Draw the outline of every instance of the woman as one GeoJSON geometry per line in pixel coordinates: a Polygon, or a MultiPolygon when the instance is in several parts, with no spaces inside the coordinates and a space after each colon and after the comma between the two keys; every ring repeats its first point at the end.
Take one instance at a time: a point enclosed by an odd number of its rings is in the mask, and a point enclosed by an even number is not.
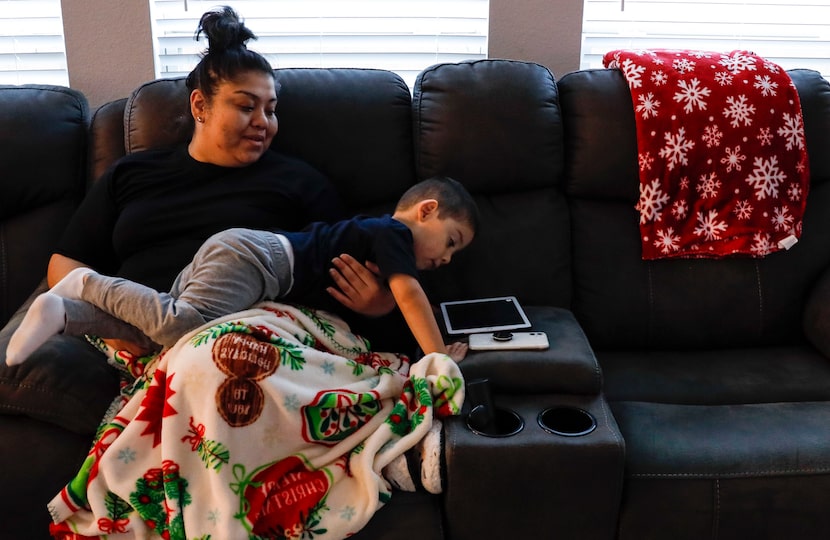
{"type": "MultiPolygon", "coordinates": [[[[210,46],[187,80],[191,111],[196,123],[190,144],[169,150],[140,152],[122,159],[94,186],[71,221],[49,265],[47,279],[51,287],[72,269],[83,266],[125,277],[161,290],[168,290],[178,271],[187,264],[203,241],[216,232],[233,227],[296,230],[311,221],[331,221],[344,217],[337,193],[322,175],[300,160],[268,150],[277,130],[277,86],[271,66],[261,55],[247,49],[244,42],[255,37],[229,7],[203,14],[196,38],[204,31],[210,46]]],[[[332,273],[339,290],[329,292],[348,309],[371,316],[390,312],[395,302],[370,270],[345,255],[335,261],[332,273]]],[[[113,342],[109,345],[136,353],[145,352],[130,344],[113,342]]]]}

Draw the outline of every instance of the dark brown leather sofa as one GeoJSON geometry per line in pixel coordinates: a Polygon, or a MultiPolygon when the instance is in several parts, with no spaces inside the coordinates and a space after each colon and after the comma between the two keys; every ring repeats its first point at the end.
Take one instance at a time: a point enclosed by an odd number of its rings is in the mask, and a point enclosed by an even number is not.
{"type": "MultiPolygon", "coordinates": [[[[396,539],[547,538],[598,539],[697,538],[827,538],[830,530],[823,494],[830,478],[830,360],[812,344],[822,334],[820,313],[809,317],[809,341],[803,329],[805,308],[817,306],[830,255],[830,85],[813,71],[792,71],[802,98],[813,179],[802,241],[790,251],[763,259],[647,262],[640,260],[635,205],[637,198],[636,144],[630,96],[620,73],[610,70],[576,72],[556,80],[544,66],[506,59],[434,66],[422,72],[411,92],[397,75],[378,70],[280,69],[280,131],[273,144],[310,162],[333,181],[353,210],[365,212],[385,211],[415,179],[441,174],[456,177],[472,191],[482,211],[483,229],[471,247],[426,280],[433,301],[514,293],[527,308],[534,328],[547,332],[552,346],[548,351],[474,353],[461,366],[470,385],[487,381],[492,402],[505,420],[479,434],[468,427],[468,411],[487,397],[471,391],[464,413],[444,424],[444,494],[398,492],[357,537],[396,539]]],[[[84,97],[70,90],[38,87],[0,88],[0,194],[0,325],[13,318],[0,335],[0,355],[23,310],[15,311],[41,280],[51,246],[87,185],[124,153],[185,140],[192,126],[182,80],[157,80],[89,114],[84,97]]],[[[79,340],[76,351],[55,350],[55,363],[0,368],[0,451],[5,460],[0,511],[0,538],[47,538],[46,504],[81,465],[97,424],[117,391],[117,376],[102,359],[90,360],[79,340]]]]}

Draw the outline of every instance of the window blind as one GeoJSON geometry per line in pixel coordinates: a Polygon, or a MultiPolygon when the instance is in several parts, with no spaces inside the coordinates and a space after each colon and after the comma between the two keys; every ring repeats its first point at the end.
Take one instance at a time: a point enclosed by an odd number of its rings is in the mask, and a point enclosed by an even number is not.
{"type": "Polygon", "coordinates": [[[20,85],[30,83],[68,85],[68,75],[63,34],[60,0],[0,0],[0,84],[20,85]]]}
{"type": "Polygon", "coordinates": [[[716,51],[749,50],[786,68],[810,68],[821,72],[826,79],[830,74],[830,0],[759,0],[753,1],[719,0],[694,1],[688,0],[585,0],[581,68],[602,67],[602,55],[607,51],[623,48],[660,48],[699,49],[716,51]]]}
{"type": "MultiPolygon", "coordinates": [[[[387,69],[399,73],[411,88],[418,73],[434,63],[486,58],[489,4],[487,0],[239,0],[228,2],[259,39],[248,43],[249,47],[264,55],[274,67],[354,67],[387,69]]],[[[174,77],[187,74],[196,64],[207,43],[203,37],[198,43],[193,39],[200,15],[216,6],[215,1],[154,0],[151,5],[154,28],[154,44],[156,55],[156,73],[158,77],[174,77]]]]}

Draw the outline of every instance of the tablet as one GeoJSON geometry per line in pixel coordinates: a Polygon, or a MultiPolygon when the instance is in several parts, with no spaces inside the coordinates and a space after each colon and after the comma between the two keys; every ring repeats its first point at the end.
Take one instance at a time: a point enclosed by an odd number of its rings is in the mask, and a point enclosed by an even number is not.
{"type": "Polygon", "coordinates": [[[529,328],[531,325],[524,311],[515,296],[500,297],[444,302],[440,304],[445,326],[448,334],[465,334],[529,328]]]}

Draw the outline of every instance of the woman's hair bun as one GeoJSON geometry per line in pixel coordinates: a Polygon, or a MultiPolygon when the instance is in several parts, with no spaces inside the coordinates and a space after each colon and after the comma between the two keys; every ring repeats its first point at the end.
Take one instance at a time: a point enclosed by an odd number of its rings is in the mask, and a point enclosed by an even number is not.
{"type": "Polygon", "coordinates": [[[228,6],[223,6],[202,14],[196,34],[197,41],[200,34],[204,33],[208,40],[208,52],[219,53],[226,50],[240,47],[244,48],[246,42],[250,39],[256,39],[255,34],[247,28],[234,10],[228,6]]]}

